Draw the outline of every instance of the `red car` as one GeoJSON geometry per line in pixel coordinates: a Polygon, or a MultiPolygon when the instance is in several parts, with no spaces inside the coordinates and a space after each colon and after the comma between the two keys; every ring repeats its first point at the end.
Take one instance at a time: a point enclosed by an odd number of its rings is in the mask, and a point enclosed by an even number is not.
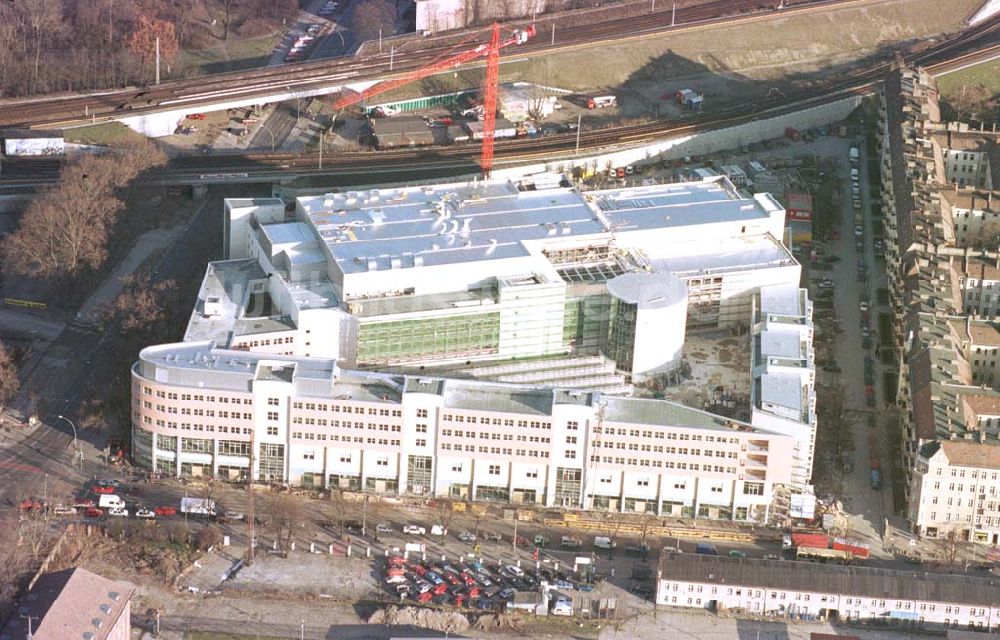
{"type": "Polygon", "coordinates": [[[407,563],[405,559],[399,556],[395,556],[388,558],[387,562],[389,566],[405,567],[407,563]]]}
{"type": "Polygon", "coordinates": [[[446,593],[449,585],[445,583],[441,583],[434,587],[429,593],[431,593],[434,595],[441,595],[446,593]]]}
{"type": "Polygon", "coordinates": [[[158,516],[171,516],[176,515],[177,509],[173,507],[156,507],[153,512],[158,516]]]}
{"type": "Polygon", "coordinates": [[[429,602],[433,597],[432,593],[430,591],[422,593],[417,597],[417,600],[422,603],[429,602]]]}
{"type": "Polygon", "coordinates": [[[206,115],[202,113],[194,113],[188,115],[187,118],[191,120],[204,120],[206,119],[206,115]]]}
{"type": "Polygon", "coordinates": [[[84,512],[85,517],[94,518],[101,518],[104,514],[102,510],[95,507],[91,507],[86,509],[85,514],[84,512]]]}
{"type": "Polygon", "coordinates": [[[115,492],[115,488],[110,486],[95,486],[90,490],[96,494],[112,494],[115,492]]]}
{"type": "Polygon", "coordinates": [[[412,572],[422,577],[426,574],[426,569],[422,566],[418,564],[412,564],[408,566],[412,572]]]}
{"type": "Polygon", "coordinates": [[[476,584],[476,579],[471,576],[466,574],[462,574],[461,576],[467,586],[472,586],[476,584]]]}
{"type": "Polygon", "coordinates": [[[480,595],[480,591],[479,587],[473,586],[469,588],[467,596],[471,599],[475,598],[480,595]]]}

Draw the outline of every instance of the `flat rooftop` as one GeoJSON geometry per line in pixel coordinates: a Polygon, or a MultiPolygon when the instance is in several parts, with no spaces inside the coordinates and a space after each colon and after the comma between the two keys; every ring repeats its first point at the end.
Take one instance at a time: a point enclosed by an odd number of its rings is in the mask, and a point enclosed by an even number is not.
{"type": "Polygon", "coordinates": [[[209,263],[195,306],[190,317],[184,341],[216,340],[220,343],[229,344],[234,335],[248,335],[291,330],[295,328],[291,318],[282,314],[271,315],[247,316],[248,298],[252,283],[266,279],[267,275],[255,259],[242,259],[209,263]]]}
{"type": "Polygon", "coordinates": [[[532,255],[525,242],[576,238],[585,236],[606,237],[628,233],[738,220],[766,220],[782,206],[765,194],[749,199],[742,197],[728,180],[722,177],[713,180],[586,192],[564,187],[534,191],[519,191],[513,183],[459,183],[419,187],[357,191],[299,198],[300,214],[313,225],[343,274],[419,266],[458,264],[469,261],[510,259],[532,255]]]}

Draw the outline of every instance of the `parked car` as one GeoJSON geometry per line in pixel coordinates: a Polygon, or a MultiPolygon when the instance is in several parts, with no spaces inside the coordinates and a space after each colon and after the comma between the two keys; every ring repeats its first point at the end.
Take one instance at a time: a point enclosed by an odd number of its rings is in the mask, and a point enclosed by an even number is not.
{"type": "Polygon", "coordinates": [[[728,552],[728,556],[735,558],[746,558],[747,556],[746,552],[742,550],[737,549],[733,549],[728,552]]]}
{"type": "Polygon", "coordinates": [[[520,577],[524,576],[524,572],[521,568],[514,565],[506,565],[504,568],[505,572],[511,575],[516,577],[520,577]]]}
{"type": "Polygon", "coordinates": [[[403,533],[413,535],[426,535],[426,528],[413,524],[408,524],[403,527],[403,533]]]}
{"type": "Polygon", "coordinates": [[[88,507],[84,513],[85,517],[92,518],[100,518],[104,516],[104,512],[100,508],[94,507],[88,507]]]}
{"type": "Polygon", "coordinates": [[[388,524],[382,523],[376,524],[376,532],[382,534],[392,534],[392,529],[388,524]]]}
{"type": "Polygon", "coordinates": [[[854,233],[856,237],[860,237],[864,235],[864,232],[862,226],[858,225],[857,224],[854,228],[854,233]]]}
{"type": "Polygon", "coordinates": [[[501,534],[494,532],[481,532],[482,538],[487,541],[500,542],[504,539],[501,534]]]}
{"type": "Polygon", "coordinates": [[[176,515],[177,511],[176,507],[164,506],[156,507],[154,510],[155,515],[160,516],[171,516],[176,515]]]}
{"type": "Polygon", "coordinates": [[[57,505],[51,510],[54,515],[76,515],[76,509],[71,506],[57,505]]]}
{"type": "Polygon", "coordinates": [[[463,531],[458,535],[458,539],[464,542],[476,542],[477,538],[476,534],[467,531],[463,531]]]}
{"type": "Polygon", "coordinates": [[[128,508],[120,507],[114,507],[109,509],[107,513],[108,516],[121,517],[127,518],[129,514],[128,508]]]}

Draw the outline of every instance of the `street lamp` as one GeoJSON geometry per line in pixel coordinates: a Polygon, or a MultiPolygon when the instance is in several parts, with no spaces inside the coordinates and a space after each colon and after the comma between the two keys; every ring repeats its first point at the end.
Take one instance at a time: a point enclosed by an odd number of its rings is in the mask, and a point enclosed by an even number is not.
{"type": "Polygon", "coordinates": [[[74,423],[68,418],[60,414],[56,418],[66,421],[71,426],[73,433],[73,440],[74,448],[76,452],[76,459],[80,462],[82,462],[82,453],[80,450],[77,437],[77,431],[74,423]]]}

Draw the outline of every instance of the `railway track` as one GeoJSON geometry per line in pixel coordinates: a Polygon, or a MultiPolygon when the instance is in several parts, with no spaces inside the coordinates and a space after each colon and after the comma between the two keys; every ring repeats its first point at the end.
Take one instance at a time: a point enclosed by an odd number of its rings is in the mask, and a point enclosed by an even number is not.
{"type": "MultiPolygon", "coordinates": [[[[265,97],[283,89],[303,91],[333,84],[380,79],[410,71],[451,52],[456,46],[454,38],[412,39],[399,49],[414,43],[422,48],[397,52],[391,61],[389,52],[357,58],[352,57],[300,63],[167,82],[154,87],[134,88],[82,95],[48,97],[0,103],[0,127],[25,127],[66,126],[176,108],[204,106],[225,99],[265,97]]],[[[677,10],[676,18],[668,6],[657,12],[573,27],[558,28],[558,17],[539,20],[540,36],[518,48],[518,57],[537,55],[607,41],[644,37],[661,32],[766,17],[778,10],[781,0],[717,0],[706,4],[677,10]],[[548,35],[551,25],[556,25],[557,36],[554,45],[548,35]]],[[[823,10],[834,6],[856,4],[863,0],[785,0],[781,15],[823,10]]],[[[462,41],[463,48],[484,41],[481,34],[462,41]]]]}
{"type": "MultiPolygon", "coordinates": [[[[199,180],[200,175],[218,173],[267,176],[290,171],[305,175],[369,174],[380,175],[419,171],[433,172],[465,166],[470,173],[476,170],[479,153],[478,147],[472,145],[416,150],[396,150],[340,153],[331,159],[328,155],[321,171],[318,154],[214,154],[206,156],[185,156],[174,159],[162,174],[165,181],[199,180]]],[[[782,114],[841,99],[848,96],[871,94],[896,61],[890,60],[869,67],[821,87],[790,93],[786,97],[765,99],[751,105],[738,105],[682,121],[653,121],[581,132],[578,146],[582,155],[611,147],[625,148],[668,137],[721,128],[782,114]]],[[[1000,17],[909,56],[906,61],[939,73],[1000,55],[1000,17]]],[[[497,140],[496,161],[498,166],[567,159],[575,154],[577,138],[574,134],[531,139],[497,140]]],[[[7,165],[0,179],[10,181],[30,175],[40,180],[50,171],[49,181],[55,179],[57,170],[47,158],[44,166],[25,162],[29,168],[7,175],[7,165]]]]}

